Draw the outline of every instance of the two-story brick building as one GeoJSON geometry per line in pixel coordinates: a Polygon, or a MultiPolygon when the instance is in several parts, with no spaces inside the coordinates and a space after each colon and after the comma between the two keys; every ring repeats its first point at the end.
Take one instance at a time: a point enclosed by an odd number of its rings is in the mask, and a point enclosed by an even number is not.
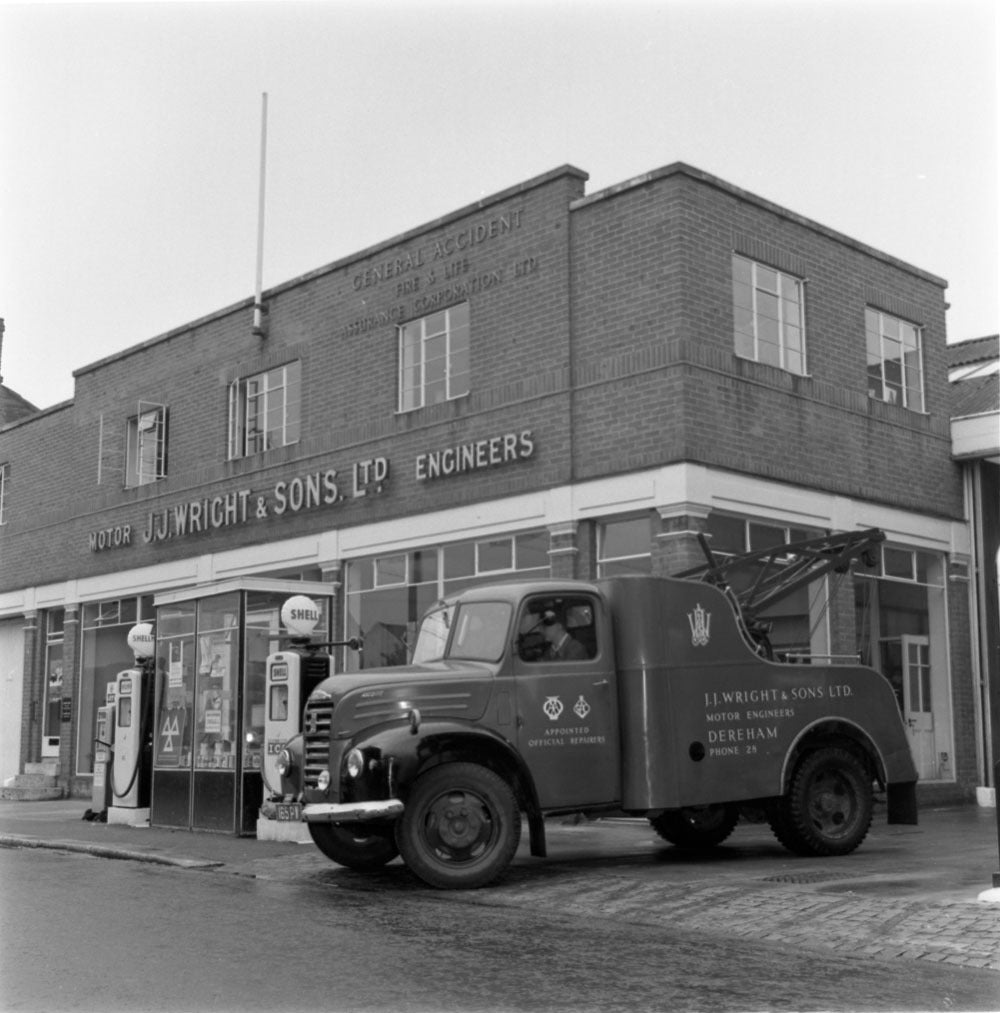
{"type": "Polygon", "coordinates": [[[984,775],[973,727],[976,696],[969,675],[968,537],[960,475],[951,455],[943,280],[693,168],[676,164],[587,196],[584,172],[565,166],[269,290],[256,329],[252,299],[216,312],[77,371],[74,399],[0,428],[0,656],[21,688],[17,734],[21,764],[51,756],[67,789],[86,796],[93,769],[94,720],[109,677],[132,661],[124,635],[139,617],[157,621],[157,716],[182,714],[185,744],[168,756],[158,741],[154,768],[171,767],[171,790],[153,791],[153,823],[249,831],[260,762],[264,655],[277,641],[280,598],[299,580],[325,602],[334,635],[365,634],[365,665],[401,662],[421,611],[444,592],[468,581],[518,572],[589,577],[631,570],[672,573],[702,558],[696,533],[708,533],[716,552],[736,553],[820,531],[880,527],[888,534],[878,565],[802,593],[777,607],[772,638],[781,653],[863,657],[891,680],[908,722],[925,795],[969,797],[984,775]]]}

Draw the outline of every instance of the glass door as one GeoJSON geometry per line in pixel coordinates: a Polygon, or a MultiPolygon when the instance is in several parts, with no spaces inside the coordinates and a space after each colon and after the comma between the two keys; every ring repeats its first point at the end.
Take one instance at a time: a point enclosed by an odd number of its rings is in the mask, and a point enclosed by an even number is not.
{"type": "Polygon", "coordinates": [[[191,602],[159,608],[157,612],[156,697],[151,825],[188,828],[190,824],[193,707],[194,697],[195,604],[191,602]]]}
{"type": "Polygon", "coordinates": [[[64,635],[64,610],[56,609],[46,613],[46,647],[45,678],[41,754],[43,758],[59,756],[61,739],[62,707],[64,678],[63,663],[64,635]]]}
{"type": "Polygon", "coordinates": [[[234,592],[204,599],[199,602],[195,658],[196,669],[193,746],[194,754],[194,785],[192,828],[233,831],[238,737],[237,719],[240,677],[239,659],[241,593],[234,592]]]}
{"type": "Polygon", "coordinates": [[[936,759],[934,725],[931,696],[931,678],[929,638],[921,636],[903,636],[901,640],[903,671],[903,712],[915,765],[920,779],[935,779],[939,776],[936,759]]]}

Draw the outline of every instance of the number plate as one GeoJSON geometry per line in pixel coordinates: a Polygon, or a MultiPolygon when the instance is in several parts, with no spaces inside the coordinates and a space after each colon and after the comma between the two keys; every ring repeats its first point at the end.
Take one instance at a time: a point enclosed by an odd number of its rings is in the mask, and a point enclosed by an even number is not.
{"type": "Polygon", "coordinates": [[[292,821],[297,822],[302,820],[302,808],[301,803],[276,803],[276,821],[292,821]]]}

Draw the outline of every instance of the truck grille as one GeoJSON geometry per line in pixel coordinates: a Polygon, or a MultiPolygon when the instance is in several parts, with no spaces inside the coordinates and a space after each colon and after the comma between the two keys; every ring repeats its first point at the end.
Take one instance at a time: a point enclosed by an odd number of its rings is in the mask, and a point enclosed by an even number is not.
{"type": "Polygon", "coordinates": [[[330,700],[309,701],[306,708],[303,721],[304,741],[304,788],[316,788],[319,772],[329,765],[330,736],[334,706],[330,700]]]}

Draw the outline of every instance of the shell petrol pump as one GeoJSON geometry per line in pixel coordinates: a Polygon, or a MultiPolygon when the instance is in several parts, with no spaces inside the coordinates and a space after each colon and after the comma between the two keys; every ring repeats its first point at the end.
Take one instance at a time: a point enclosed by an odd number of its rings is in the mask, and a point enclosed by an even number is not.
{"type": "Polygon", "coordinates": [[[114,742],[114,705],[116,682],[108,682],[106,692],[106,703],[98,708],[95,729],[95,745],[91,808],[91,819],[106,819],[107,811],[112,801],[110,782],[110,765],[112,761],[114,742]]]}
{"type": "Polygon", "coordinates": [[[136,666],[118,673],[114,685],[113,728],[113,754],[109,767],[111,806],[108,811],[108,822],[134,822],[142,809],[148,818],[152,776],[152,723],[154,686],[153,675],[155,640],[151,623],[139,623],[128,633],[128,643],[134,654],[136,666]]]}
{"type": "Polygon", "coordinates": [[[288,633],[289,646],[268,656],[266,662],[264,749],[262,772],[265,800],[277,803],[277,819],[296,819],[295,804],[282,804],[281,776],[277,763],[284,746],[301,733],[303,712],[310,694],[316,686],[334,672],[334,658],[324,649],[336,646],[347,646],[360,651],[360,641],[356,638],[345,641],[312,642],[311,637],[323,614],[318,606],[307,596],[297,595],[286,600],[281,610],[281,620],[288,633]]]}

